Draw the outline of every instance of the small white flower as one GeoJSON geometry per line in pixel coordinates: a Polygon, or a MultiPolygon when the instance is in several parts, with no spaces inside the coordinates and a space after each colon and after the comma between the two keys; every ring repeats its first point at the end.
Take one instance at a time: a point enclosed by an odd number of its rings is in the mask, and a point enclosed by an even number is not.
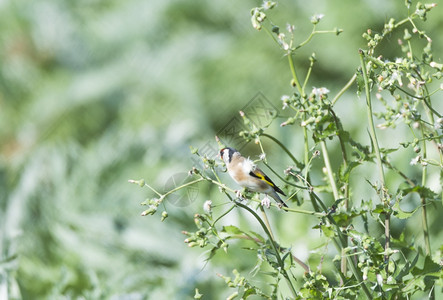
{"type": "Polygon", "coordinates": [[[289,104],[290,97],[287,95],[283,95],[281,98],[281,99],[283,103],[283,108],[282,108],[283,110],[288,107],[289,107],[288,103],[289,104]]]}
{"type": "Polygon", "coordinates": [[[294,167],[290,166],[284,170],[284,174],[287,175],[288,175],[292,172],[292,168],[294,167]]]}
{"type": "Polygon", "coordinates": [[[443,64],[436,63],[435,61],[434,61],[430,63],[430,66],[434,68],[436,68],[441,71],[443,70],[443,64]]]}
{"type": "Polygon", "coordinates": [[[265,161],[266,155],[265,153],[261,153],[259,157],[259,159],[263,161],[264,159],[265,161]]]}
{"type": "Polygon", "coordinates": [[[381,274],[376,274],[376,279],[379,285],[382,286],[383,284],[383,278],[381,274]]]}
{"type": "Polygon", "coordinates": [[[320,21],[324,16],[324,14],[316,14],[312,16],[311,19],[311,23],[316,24],[318,24],[320,21]]]}
{"type": "Polygon", "coordinates": [[[394,71],[391,76],[389,82],[391,84],[393,84],[396,80],[400,86],[403,86],[401,73],[397,71],[394,71]]]}
{"type": "Polygon", "coordinates": [[[287,24],[286,27],[287,31],[291,33],[294,32],[295,28],[295,26],[290,24],[287,24]]]}
{"type": "Polygon", "coordinates": [[[320,96],[325,95],[329,93],[330,92],[329,89],[325,88],[326,87],[317,88],[313,87],[312,93],[317,97],[322,97],[320,96]]]}
{"type": "Polygon", "coordinates": [[[271,202],[271,201],[268,196],[265,196],[261,202],[261,204],[262,206],[268,208],[269,210],[271,202]]]}
{"type": "Polygon", "coordinates": [[[207,213],[211,213],[212,209],[212,201],[210,200],[208,200],[204,202],[203,206],[203,210],[207,213]]]}
{"type": "Polygon", "coordinates": [[[410,165],[417,165],[417,163],[421,161],[421,156],[419,155],[417,156],[411,160],[410,165]]]}
{"type": "Polygon", "coordinates": [[[279,43],[282,47],[284,50],[288,50],[289,49],[289,45],[286,43],[285,38],[285,34],[283,33],[279,33],[277,37],[279,41],[279,43]]]}

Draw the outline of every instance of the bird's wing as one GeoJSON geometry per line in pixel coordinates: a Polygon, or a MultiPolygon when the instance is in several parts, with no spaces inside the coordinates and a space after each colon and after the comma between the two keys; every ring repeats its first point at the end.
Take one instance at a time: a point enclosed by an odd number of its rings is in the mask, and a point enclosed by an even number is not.
{"type": "Polygon", "coordinates": [[[264,181],[270,185],[275,191],[285,196],[287,195],[281,190],[281,189],[277,187],[269,177],[262,171],[261,171],[258,167],[250,171],[249,175],[260,179],[264,181]]]}

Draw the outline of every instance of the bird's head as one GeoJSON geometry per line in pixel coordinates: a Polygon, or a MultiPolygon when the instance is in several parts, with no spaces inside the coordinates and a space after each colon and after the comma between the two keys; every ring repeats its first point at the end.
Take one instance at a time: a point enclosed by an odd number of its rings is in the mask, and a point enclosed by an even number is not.
{"type": "Polygon", "coordinates": [[[238,156],[236,155],[240,156],[240,153],[236,150],[232,148],[228,147],[221,149],[219,154],[221,159],[226,163],[224,164],[228,164],[232,161],[233,157],[238,156]]]}

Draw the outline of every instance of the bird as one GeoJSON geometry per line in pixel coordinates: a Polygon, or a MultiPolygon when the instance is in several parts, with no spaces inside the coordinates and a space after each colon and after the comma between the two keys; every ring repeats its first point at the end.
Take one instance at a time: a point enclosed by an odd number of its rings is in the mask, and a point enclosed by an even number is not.
{"type": "Polygon", "coordinates": [[[279,193],[285,196],[287,195],[259,168],[248,158],[243,157],[240,152],[233,148],[227,147],[220,150],[219,157],[225,162],[228,173],[234,181],[238,183],[241,186],[253,192],[263,193],[272,197],[277,202],[279,207],[288,207],[286,203],[282,200],[278,194],[279,193]]]}

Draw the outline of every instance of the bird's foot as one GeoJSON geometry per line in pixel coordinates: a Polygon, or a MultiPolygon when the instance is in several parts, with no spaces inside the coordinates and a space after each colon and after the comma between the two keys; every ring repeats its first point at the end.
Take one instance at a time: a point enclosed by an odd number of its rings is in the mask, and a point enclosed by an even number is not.
{"type": "Polygon", "coordinates": [[[244,200],[243,195],[242,197],[242,192],[239,190],[235,190],[236,197],[240,200],[244,200]]]}

